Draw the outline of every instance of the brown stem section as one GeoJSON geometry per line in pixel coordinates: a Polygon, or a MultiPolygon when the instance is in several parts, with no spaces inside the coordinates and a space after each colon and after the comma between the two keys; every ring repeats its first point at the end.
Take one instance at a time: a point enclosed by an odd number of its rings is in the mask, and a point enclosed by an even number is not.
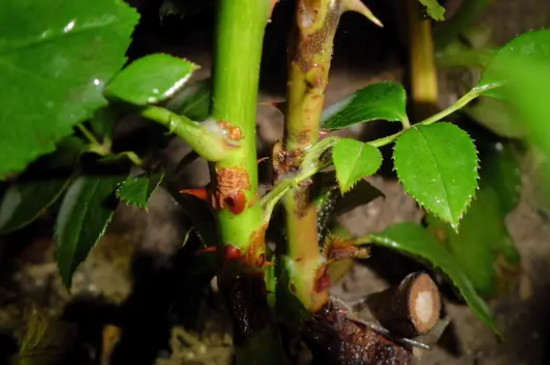
{"type": "Polygon", "coordinates": [[[414,273],[409,275],[395,288],[390,288],[382,292],[373,294],[368,297],[367,303],[371,311],[381,324],[394,335],[400,337],[409,338],[424,334],[431,330],[438,323],[440,312],[440,295],[437,287],[428,274],[424,273],[414,273]]]}
{"type": "Polygon", "coordinates": [[[360,323],[347,319],[347,310],[333,302],[329,302],[315,314],[314,318],[305,325],[303,331],[304,339],[313,351],[313,364],[326,364],[353,365],[366,364],[389,365],[403,365],[411,363],[411,351],[379,333],[360,323]]]}
{"type": "MultiPolygon", "coordinates": [[[[278,152],[276,172],[280,178],[298,171],[304,152],[319,138],[319,129],[332,53],[334,35],[342,12],[340,0],[299,0],[297,4],[296,23],[292,39],[289,67],[289,79],[287,97],[287,109],[283,150],[278,152]]],[[[317,282],[321,277],[325,277],[318,241],[316,208],[311,199],[312,180],[307,180],[287,194],[284,201],[288,242],[288,253],[296,268],[290,276],[298,298],[307,309],[313,312],[321,308],[328,300],[327,287],[318,287],[317,282]]]]}

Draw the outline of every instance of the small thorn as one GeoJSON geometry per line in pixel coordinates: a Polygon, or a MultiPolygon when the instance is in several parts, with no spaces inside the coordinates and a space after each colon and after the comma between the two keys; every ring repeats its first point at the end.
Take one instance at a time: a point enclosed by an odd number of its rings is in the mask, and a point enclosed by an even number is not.
{"type": "Polygon", "coordinates": [[[270,261],[265,261],[263,264],[263,266],[275,266],[275,263],[270,261]]]}
{"type": "Polygon", "coordinates": [[[205,188],[193,188],[189,189],[183,189],[179,191],[182,194],[187,194],[192,195],[204,201],[209,201],[209,191],[205,188]]]}
{"type": "Polygon", "coordinates": [[[372,12],[367,6],[363,4],[361,0],[344,0],[343,3],[344,7],[344,11],[351,11],[356,12],[363,15],[368,19],[378,26],[383,27],[382,23],[372,12]]]}
{"type": "Polygon", "coordinates": [[[269,160],[270,157],[261,157],[263,158],[259,158],[257,161],[257,164],[259,164],[265,161],[269,160]]]}
{"type": "Polygon", "coordinates": [[[217,252],[218,248],[217,246],[207,246],[207,247],[203,249],[196,252],[196,254],[212,253],[217,252]]]}

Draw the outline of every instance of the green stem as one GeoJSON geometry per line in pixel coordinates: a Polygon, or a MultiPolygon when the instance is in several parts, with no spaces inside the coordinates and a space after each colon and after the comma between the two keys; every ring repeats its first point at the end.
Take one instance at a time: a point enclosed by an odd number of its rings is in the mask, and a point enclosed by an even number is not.
{"type": "Polygon", "coordinates": [[[228,158],[218,161],[215,166],[216,175],[212,178],[218,186],[231,184],[231,190],[243,193],[245,198],[245,209],[237,215],[226,209],[220,209],[218,213],[222,240],[244,250],[249,248],[255,233],[262,228],[263,214],[258,202],[258,186],[255,130],[256,126],[257,98],[263,36],[271,3],[267,0],[220,0],[216,46],[215,63],[213,74],[212,116],[215,120],[224,122],[239,130],[242,135],[239,148],[228,158]],[[228,181],[232,176],[240,176],[239,181],[228,181]]]}
{"type": "Polygon", "coordinates": [[[234,340],[236,347],[236,364],[282,364],[280,345],[266,296],[265,276],[265,228],[262,209],[259,203],[256,146],[256,119],[259,76],[263,37],[270,10],[270,0],[218,0],[217,37],[213,73],[213,84],[211,117],[239,141],[239,146],[212,166],[211,171],[214,188],[213,196],[221,242],[226,246],[226,253],[239,252],[236,259],[227,257],[217,281],[233,320],[234,340]]]}
{"type": "Polygon", "coordinates": [[[78,124],[77,127],[79,130],[90,143],[91,145],[96,146],[102,146],[92,133],[83,125],[82,124],[78,124]]]}
{"type": "MultiPolygon", "coordinates": [[[[445,109],[418,123],[415,125],[429,125],[435,123],[455,112],[463,108],[473,100],[489,90],[502,86],[502,83],[496,83],[480,87],[474,88],[467,93],[450,106],[445,109]]],[[[401,135],[406,132],[406,128],[394,134],[374,140],[365,143],[367,143],[378,148],[390,144],[401,135]]]]}
{"type": "Polygon", "coordinates": [[[177,135],[193,148],[193,150],[207,160],[212,161],[219,161],[230,156],[237,146],[235,141],[231,141],[223,135],[222,128],[213,121],[202,123],[198,123],[191,120],[184,116],[179,115],[164,108],[155,106],[149,106],[141,111],[142,116],[165,126],[173,133],[177,135]]]}

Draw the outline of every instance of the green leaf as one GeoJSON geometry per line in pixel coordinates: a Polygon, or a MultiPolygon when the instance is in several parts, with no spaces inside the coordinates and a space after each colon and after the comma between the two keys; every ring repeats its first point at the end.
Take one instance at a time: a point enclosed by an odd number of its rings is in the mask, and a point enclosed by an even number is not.
{"type": "Polygon", "coordinates": [[[464,299],[480,319],[499,335],[501,335],[492,317],[491,312],[487,305],[477,293],[472,283],[459,264],[436,238],[423,228],[414,223],[406,222],[390,227],[380,234],[371,236],[374,243],[415,256],[419,257],[429,262],[436,267],[440,268],[451,280],[457,288],[464,299]]]}
{"type": "Polygon", "coordinates": [[[493,189],[497,196],[497,203],[501,210],[503,219],[509,213],[519,205],[522,183],[521,172],[518,161],[512,147],[509,143],[501,142],[481,144],[481,165],[480,176],[481,174],[480,186],[482,189],[486,187],[493,189]]]}
{"type": "Polygon", "coordinates": [[[508,138],[524,138],[526,134],[525,127],[511,104],[499,100],[488,98],[480,98],[475,104],[464,109],[465,112],[479,123],[491,131],[500,136],[508,138]]]}
{"type": "Polygon", "coordinates": [[[336,172],[336,175],[341,192],[346,193],[362,178],[374,174],[379,168],[382,162],[382,155],[378,149],[370,145],[351,139],[342,139],[333,147],[332,156],[336,172]]]}
{"type": "Polygon", "coordinates": [[[453,124],[447,123],[438,123],[431,125],[413,127],[398,138],[394,150],[394,163],[398,176],[406,191],[414,197],[420,204],[457,229],[461,217],[475,193],[478,175],[477,168],[477,153],[473,142],[465,132],[453,124]]]}
{"type": "Polygon", "coordinates": [[[350,191],[342,195],[337,186],[337,181],[334,172],[321,173],[318,180],[319,186],[316,186],[314,201],[317,209],[317,222],[319,242],[324,242],[325,237],[330,228],[330,223],[333,218],[339,215],[349,211],[359,206],[367,204],[371,201],[379,197],[384,197],[384,194],[365,180],[361,179],[350,191]]]}
{"type": "Polygon", "coordinates": [[[166,105],[167,108],[174,111],[180,115],[183,115],[192,120],[202,121],[208,118],[210,113],[211,89],[211,79],[206,79],[188,86],[174,96],[166,105]]]}
{"type": "Polygon", "coordinates": [[[389,121],[401,121],[407,119],[406,108],[406,93],[402,85],[394,82],[380,82],[359,90],[342,100],[324,110],[322,118],[321,128],[330,130],[344,128],[358,123],[381,119],[389,121]]]}
{"type": "Polygon", "coordinates": [[[458,233],[445,223],[432,216],[428,216],[429,227],[447,246],[451,254],[472,282],[478,293],[485,297],[489,297],[495,295],[499,280],[498,273],[507,271],[500,270],[504,264],[504,268],[517,267],[519,260],[519,255],[512,242],[504,223],[504,217],[500,210],[498,196],[492,188],[488,187],[479,190],[475,200],[464,216],[458,233]]]}
{"type": "Polygon", "coordinates": [[[89,122],[92,130],[95,136],[101,141],[103,141],[107,139],[112,141],[113,137],[114,130],[117,124],[121,117],[121,113],[116,107],[112,105],[107,106],[97,110],[92,117],[89,122]]]}
{"type": "Polygon", "coordinates": [[[11,185],[6,192],[0,204],[0,234],[5,234],[20,229],[34,221],[38,217],[60,197],[70,182],[70,177],[61,178],[37,179],[23,181],[19,181],[11,185]]]}
{"type": "Polygon", "coordinates": [[[164,176],[164,172],[158,171],[149,175],[142,175],[134,177],[130,177],[125,180],[117,190],[116,194],[119,199],[128,204],[131,205],[146,209],[150,198],[161,182],[164,176]]]}
{"type": "Polygon", "coordinates": [[[515,38],[500,49],[495,55],[492,62],[483,74],[476,87],[482,89],[488,86],[503,83],[513,84],[502,87],[486,91],[485,95],[506,100],[514,101],[513,95],[524,91],[529,92],[529,83],[533,81],[538,84],[537,79],[543,78],[542,82],[548,81],[548,77],[550,70],[550,65],[547,63],[550,58],[550,30],[540,30],[526,33],[515,38]],[[520,90],[516,89],[520,86],[520,90]]]}
{"type": "Polygon", "coordinates": [[[427,12],[429,16],[435,20],[440,21],[441,21],[445,20],[444,16],[445,12],[445,8],[440,5],[438,1],[439,0],[418,0],[426,9],[427,12]]]}
{"type": "Polygon", "coordinates": [[[77,267],[87,256],[91,250],[103,235],[116,207],[116,199],[114,199],[114,193],[118,185],[123,181],[124,177],[120,176],[82,176],[72,183],[63,199],[57,219],[55,232],[56,242],[56,258],[63,282],[67,287],[71,287],[72,276],[77,267]]]}
{"type": "Polygon", "coordinates": [[[157,103],[170,97],[183,87],[197,67],[196,65],[186,60],[168,55],[159,53],[143,57],[135,61],[125,68],[108,83],[105,89],[105,94],[109,97],[116,98],[137,105],[143,105],[157,103]]]}
{"type": "Polygon", "coordinates": [[[106,104],[102,94],[103,85],[124,65],[126,50],[130,42],[130,36],[138,19],[138,14],[121,0],[99,0],[87,2],[57,0],[45,1],[21,0],[2,0],[0,4],[0,84],[3,92],[0,102],[0,178],[23,169],[31,160],[54,149],[55,144],[59,139],[72,133],[73,126],[91,117],[94,110],[106,104]]]}

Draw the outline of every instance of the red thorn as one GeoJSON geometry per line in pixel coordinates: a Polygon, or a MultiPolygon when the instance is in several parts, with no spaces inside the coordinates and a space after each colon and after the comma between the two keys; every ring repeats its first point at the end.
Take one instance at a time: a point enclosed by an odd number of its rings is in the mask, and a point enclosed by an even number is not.
{"type": "Polygon", "coordinates": [[[217,252],[218,248],[217,246],[209,246],[205,248],[196,252],[196,254],[212,253],[217,252]]]}
{"type": "Polygon", "coordinates": [[[264,264],[264,266],[275,266],[275,263],[270,261],[265,261],[264,264]]]}
{"type": "Polygon", "coordinates": [[[209,198],[210,194],[208,190],[207,189],[203,187],[204,188],[199,188],[183,189],[179,191],[182,194],[187,194],[192,195],[204,201],[205,201],[209,202],[209,198]]]}
{"type": "Polygon", "coordinates": [[[267,160],[269,160],[269,157],[263,157],[257,160],[257,164],[259,164],[267,160]]]}

